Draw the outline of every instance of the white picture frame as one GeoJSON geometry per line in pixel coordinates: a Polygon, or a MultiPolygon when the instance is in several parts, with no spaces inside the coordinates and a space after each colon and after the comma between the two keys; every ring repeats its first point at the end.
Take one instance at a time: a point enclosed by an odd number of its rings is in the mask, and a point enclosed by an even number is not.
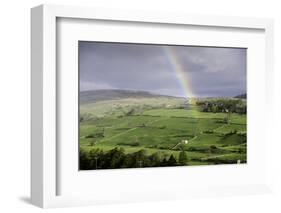
{"type": "MultiPolygon", "coordinates": [[[[177,186],[162,190],[152,188],[153,191],[147,195],[130,190],[124,191],[122,196],[115,192],[111,194],[107,193],[96,195],[81,194],[77,195],[68,194],[66,195],[58,193],[58,185],[61,184],[59,174],[62,168],[58,163],[59,155],[57,141],[57,117],[58,97],[57,92],[60,82],[57,78],[57,41],[58,29],[57,22],[59,18],[69,19],[90,20],[103,20],[123,22],[142,23],[153,23],[154,25],[177,26],[197,26],[211,28],[227,29],[229,31],[240,29],[258,30],[263,32],[264,50],[264,69],[262,68],[261,75],[267,76],[265,79],[261,78],[259,80],[264,82],[265,87],[261,89],[265,96],[264,106],[268,109],[263,119],[264,125],[267,131],[265,137],[265,145],[270,151],[270,140],[271,122],[273,102],[271,93],[273,86],[273,21],[270,19],[264,19],[232,17],[223,17],[166,13],[155,13],[143,11],[129,11],[68,6],[42,5],[31,9],[31,55],[32,59],[31,66],[31,95],[32,99],[31,108],[31,195],[31,200],[33,204],[44,208],[55,207],[98,204],[103,203],[130,202],[136,202],[146,200],[161,200],[203,196],[243,194],[270,192],[271,180],[269,153],[263,157],[264,166],[260,168],[256,168],[256,172],[264,173],[265,176],[252,184],[246,181],[241,181],[231,185],[226,183],[218,186],[200,187],[199,183],[195,183],[193,188],[184,187],[181,189],[177,186]]],[[[154,175],[165,174],[166,171],[171,171],[184,172],[185,168],[165,168],[154,175]]],[[[146,170],[144,173],[136,172],[142,175],[148,174],[146,170]]],[[[130,175],[134,175],[134,170],[130,170],[130,175]]],[[[107,171],[104,175],[110,175],[111,171],[107,171]]],[[[253,99],[251,104],[255,104],[257,100],[253,99]]],[[[120,174],[116,173],[114,175],[121,176],[127,173],[120,174]]],[[[227,171],[232,172],[230,167],[227,171]]],[[[246,168],[242,168],[241,173],[246,168]]],[[[149,171],[153,173],[153,168],[149,171]]],[[[196,173],[196,171],[188,170],[190,171],[196,173]]]]}

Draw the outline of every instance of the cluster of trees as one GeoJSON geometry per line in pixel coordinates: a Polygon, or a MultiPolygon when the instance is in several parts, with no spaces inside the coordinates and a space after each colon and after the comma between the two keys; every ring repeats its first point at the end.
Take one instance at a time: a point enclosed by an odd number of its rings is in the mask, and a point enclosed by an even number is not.
{"type": "Polygon", "coordinates": [[[196,103],[196,105],[200,107],[201,111],[206,112],[214,112],[212,113],[224,112],[244,114],[246,114],[247,110],[247,108],[246,101],[239,99],[209,99],[211,100],[205,99],[207,100],[198,100],[196,103]]]}
{"type": "Polygon", "coordinates": [[[131,168],[154,167],[177,166],[183,165],[187,165],[188,160],[187,155],[185,151],[181,151],[177,160],[173,153],[169,156],[164,155],[158,152],[149,155],[144,149],[138,151],[133,153],[126,154],[124,149],[117,147],[113,149],[105,152],[101,149],[93,149],[89,151],[80,150],[80,162],[79,162],[81,171],[82,170],[107,169],[126,168],[131,168]]]}

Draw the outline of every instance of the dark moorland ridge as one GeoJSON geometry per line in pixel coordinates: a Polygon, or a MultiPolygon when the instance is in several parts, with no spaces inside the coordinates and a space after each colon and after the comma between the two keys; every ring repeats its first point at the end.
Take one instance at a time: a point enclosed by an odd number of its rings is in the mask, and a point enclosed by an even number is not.
{"type": "MultiPolygon", "coordinates": [[[[104,90],[99,90],[81,91],[80,94],[80,102],[81,104],[90,103],[94,103],[100,101],[112,100],[116,100],[128,98],[155,98],[160,97],[175,98],[179,98],[181,97],[177,97],[165,95],[154,94],[147,91],[128,90],[110,89],[102,89],[104,90]]],[[[245,94],[241,94],[234,97],[235,98],[247,99],[246,98],[246,92],[245,94]]]]}
{"type": "Polygon", "coordinates": [[[241,94],[234,97],[235,98],[246,99],[247,98],[247,94],[245,93],[243,94],[241,94]]]}
{"type": "Polygon", "coordinates": [[[92,103],[100,101],[111,100],[115,100],[129,98],[155,98],[159,97],[176,98],[171,96],[154,94],[147,91],[124,90],[113,89],[107,89],[103,90],[80,91],[80,103],[92,103]]]}

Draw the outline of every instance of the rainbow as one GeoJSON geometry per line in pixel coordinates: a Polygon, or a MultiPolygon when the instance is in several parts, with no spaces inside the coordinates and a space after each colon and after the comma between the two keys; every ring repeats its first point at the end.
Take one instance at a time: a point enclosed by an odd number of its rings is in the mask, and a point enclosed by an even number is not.
{"type": "Polygon", "coordinates": [[[177,80],[178,80],[180,85],[182,88],[184,95],[185,98],[191,98],[195,97],[195,96],[192,91],[190,80],[191,81],[190,75],[189,77],[186,69],[182,64],[181,60],[178,55],[176,51],[171,47],[167,46],[163,46],[163,51],[167,58],[171,68],[176,74],[177,80]]]}

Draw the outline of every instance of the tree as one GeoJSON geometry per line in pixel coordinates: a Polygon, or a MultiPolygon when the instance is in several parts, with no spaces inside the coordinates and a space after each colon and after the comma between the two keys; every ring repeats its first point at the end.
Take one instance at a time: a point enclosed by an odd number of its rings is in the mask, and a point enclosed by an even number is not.
{"type": "Polygon", "coordinates": [[[215,104],[211,106],[211,110],[213,113],[217,113],[218,112],[218,108],[216,104],[215,104]]]}
{"type": "Polygon", "coordinates": [[[83,150],[80,150],[79,155],[80,156],[79,161],[79,168],[82,170],[86,170],[91,169],[90,166],[90,160],[89,153],[83,150]]]}
{"type": "Polygon", "coordinates": [[[147,155],[147,151],[143,149],[140,150],[134,153],[135,159],[136,160],[135,164],[136,162],[135,167],[138,168],[145,167],[150,164],[150,161],[147,155]]]}
{"type": "Polygon", "coordinates": [[[161,164],[161,156],[159,152],[157,152],[153,153],[150,157],[150,165],[148,166],[160,166],[161,164]]]}
{"type": "Polygon", "coordinates": [[[186,165],[188,158],[187,160],[187,155],[185,151],[181,151],[179,155],[179,164],[182,165],[186,165]]]}
{"type": "Polygon", "coordinates": [[[125,150],[122,148],[117,148],[117,147],[109,151],[109,153],[108,153],[110,157],[110,168],[121,168],[125,157],[125,152],[124,154],[125,150]]]}
{"type": "Polygon", "coordinates": [[[135,161],[135,159],[133,155],[131,154],[126,154],[124,158],[124,159],[122,167],[125,168],[130,168],[134,167],[135,161]]]}
{"type": "Polygon", "coordinates": [[[174,158],[173,154],[171,154],[169,159],[167,163],[167,166],[176,166],[177,165],[177,161],[175,157],[174,158]]]}
{"type": "Polygon", "coordinates": [[[168,162],[165,157],[161,162],[160,166],[168,166],[168,162]]]}
{"type": "Polygon", "coordinates": [[[89,167],[92,169],[98,169],[98,162],[103,154],[103,151],[100,149],[91,149],[88,154],[89,156],[89,167]]]}

